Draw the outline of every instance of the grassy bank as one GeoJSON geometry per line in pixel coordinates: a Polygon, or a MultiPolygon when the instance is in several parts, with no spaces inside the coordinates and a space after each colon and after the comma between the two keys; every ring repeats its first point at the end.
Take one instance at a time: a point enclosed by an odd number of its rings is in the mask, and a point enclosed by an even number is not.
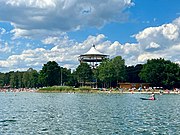
{"type": "Polygon", "coordinates": [[[89,93],[89,92],[93,93],[91,92],[95,93],[99,91],[97,90],[95,90],[89,87],[84,87],[76,88],[69,86],[54,86],[50,87],[47,87],[41,88],[36,92],[55,92],[70,93],[77,93],[75,92],[82,93],[80,92],[84,93],[86,92],[89,93]]]}

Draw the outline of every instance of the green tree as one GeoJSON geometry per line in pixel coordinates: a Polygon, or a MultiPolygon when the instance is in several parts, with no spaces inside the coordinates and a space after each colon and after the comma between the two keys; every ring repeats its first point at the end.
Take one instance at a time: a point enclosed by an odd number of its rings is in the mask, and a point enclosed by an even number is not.
{"type": "Polygon", "coordinates": [[[155,86],[162,86],[168,88],[172,88],[176,82],[177,83],[179,81],[180,71],[180,67],[179,65],[172,62],[168,60],[165,60],[161,58],[160,59],[156,59],[148,60],[146,64],[143,65],[143,68],[139,75],[141,79],[147,82],[151,83],[155,86]]]}
{"type": "Polygon", "coordinates": [[[92,79],[93,73],[91,67],[86,63],[81,63],[76,69],[76,73],[75,73],[77,77],[79,82],[83,82],[82,83],[84,86],[87,81],[91,81],[92,79]]]}
{"type": "Polygon", "coordinates": [[[29,73],[28,72],[24,72],[23,75],[23,80],[22,78],[23,82],[23,87],[24,87],[28,88],[29,86],[29,73]]]}
{"type": "Polygon", "coordinates": [[[99,72],[98,68],[94,68],[92,69],[93,75],[93,80],[95,83],[95,87],[98,88],[100,80],[98,76],[99,76],[99,72]]]}
{"type": "Polygon", "coordinates": [[[45,74],[41,71],[43,70],[40,70],[38,78],[38,87],[48,86],[47,85],[45,79],[45,74]]]}
{"type": "Polygon", "coordinates": [[[67,82],[66,81],[66,85],[71,86],[79,87],[77,86],[79,86],[78,82],[78,78],[76,74],[76,71],[73,71],[72,73],[68,75],[68,79],[69,78],[67,82]]]}
{"type": "Polygon", "coordinates": [[[23,86],[23,79],[22,81],[23,77],[23,72],[16,71],[18,72],[16,72],[17,76],[17,88],[22,88],[23,86]]]}
{"type": "Polygon", "coordinates": [[[143,67],[143,65],[141,64],[139,64],[135,66],[127,66],[125,67],[126,71],[126,81],[132,83],[141,83],[142,81],[139,76],[139,74],[141,71],[143,67]]]}
{"type": "Polygon", "coordinates": [[[23,80],[22,78],[23,82],[23,86],[27,88],[34,88],[38,86],[38,72],[35,70],[31,68],[30,68],[25,72],[23,74],[23,78],[22,76],[23,80]]]}
{"type": "Polygon", "coordinates": [[[4,85],[6,86],[10,85],[10,74],[13,72],[8,72],[10,73],[5,73],[4,80],[4,85]]]}
{"type": "Polygon", "coordinates": [[[11,88],[18,88],[19,84],[18,86],[18,71],[16,72],[11,72],[10,77],[10,84],[11,88]]]}
{"type": "Polygon", "coordinates": [[[111,59],[105,59],[99,66],[97,69],[98,71],[98,76],[99,80],[103,82],[103,87],[111,87],[111,83],[113,79],[113,76],[115,76],[115,74],[112,63],[110,60],[111,59]]]}
{"type": "Polygon", "coordinates": [[[121,56],[117,56],[111,60],[112,68],[112,69],[114,72],[114,76],[113,76],[115,80],[117,83],[118,86],[118,82],[121,81],[121,82],[125,80],[125,62],[124,58],[123,60],[121,56]]]}
{"type": "Polygon", "coordinates": [[[4,80],[5,74],[4,73],[0,73],[0,87],[3,87],[4,85],[4,80]]]}
{"type": "Polygon", "coordinates": [[[35,70],[33,69],[31,72],[32,79],[32,83],[31,88],[35,88],[38,87],[38,79],[39,73],[35,70]]]}
{"type": "Polygon", "coordinates": [[[40,75],[39,80],[40,84],[44,86],[48,86],[59,85],[60,79],[60,66],[58,66],[58,64],[54,61],[51,61],[47,62],[47,64],[44,64],[44,65],[41,71],[40,70],[40,75]]]}
{"type": "Polygon", "coordinates": [[[71,73],[71,69],[67,69],[67,68],[60,67],[60,77],[61,75],[60,80],[61,83],[59,84],[64,85],[69,85],[70,84],[71,76],[72,78],[71,73]]]}

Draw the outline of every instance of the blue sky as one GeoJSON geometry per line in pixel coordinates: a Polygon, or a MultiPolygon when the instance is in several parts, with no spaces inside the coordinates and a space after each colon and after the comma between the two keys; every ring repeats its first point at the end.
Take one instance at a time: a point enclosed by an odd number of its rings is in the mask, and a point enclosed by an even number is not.
{"type": "Polygon", "coordinates": [[[0,72],[8,72],[12,70],[24,71],[31,67],[37,70],[41,69],[43,64],[51,60],[55,60],[61,66],[73,69],[77,67],[79,63],[77,57],[82,54],[88,51],[93,44],[95,44],[97,49],[105,54],[109,54],[111,58],[120,55],[125,59],[126,65],[133,65],[146,63],[147,59],[158,58],[164,58],[180,64],[180,5],[180,0],[107,0],[86,1],[80,0],[2,0],[0,2],[0,72]]]}

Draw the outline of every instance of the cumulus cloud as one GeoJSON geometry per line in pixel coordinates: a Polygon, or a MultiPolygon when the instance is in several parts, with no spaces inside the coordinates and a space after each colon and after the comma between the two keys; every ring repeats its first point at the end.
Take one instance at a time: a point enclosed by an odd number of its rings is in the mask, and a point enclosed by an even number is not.
{"type": "Polygon", "coordinates": [[[12,47],[9,46],[7,42],[3,43],[2,44],[0,40],[0,53],[7,53],[11,52],[12,47]]]}
{"type": "Polygon", "coordinates": [[[23,36],[28,37],[35,36],[35,37],[39,34],[47,35],[54,34],[61,32],[65,32],[73,30],[77,30],[84,27],[88,26],[93,27],[101,27],[107,23],[112,22],[118,21],[122,21],[126,20],[128,15],[124,10],[133,5],[133,3],[129,0],[98,0],[94,1],[74,0],[0,0],[0,11],[1,21],[12,22],[15,29],[12,31],[15,35],[15,37],[19,37],[23,36]]]}
{"type": "Polygon", "coordinates": [[[0,27],[0,35],[2,35],[6,33],[6,30],[5,29],[0,27]]]}
{"type": "Polygon", "coordinates": [[[145,49],[148,50],[156,50],[160,48],[160,45],[154,42],[152,42],[148,45],[147,46],[145,49]]]}
{"type": "Polygon", "coordinates": [[[115,47],[111,47],[111,43],[112,42],[104,40],[107,38],[102,34],[100,34],[96,36],[89,36],[87,39],[80,43],[74,41],[69,39],[67,35],[62,37],[49,37],[41,41],[44,43],[49,44],[53,44],[52,48],[47,50],[43,48],[29,49],[22,52],[21,54],[17,55],[13,55],[9,56],[6,60],[0,60],[0,64],[1,66],[0,68],[6,68],[6,70],[11,69],[23,69],[31,67],[38,69],[38,70],[42,68],[42,65],[49,61],[54,61],[58,62],[60,66],[63,66],[68,68],[75,69],[79,63],[78,60],[78,56],[85,53],[91,48],[92,44],[96,44],[96,46],[98,50],[109,54],[108,50],[107,52],[107,47],[113,49],[115,47]]]}
{"type": "Polygon", "coordinates": [[[179,23],[180,18],[177,18],[176,20],[171,23],[162,25],[158,27],[151,27],[147,28],[135,35],[135,37],[141,46],[142,49],[149,50],[149,48],[157,48],[162,50],[163,49],[167,49],[171,47],[172,45],[177,43],[180,42],[180,25],[179,27],[180,21],[179,23]]]}
{"type": "Polygon", "coordinates": [[[169,59],[173,61],[178,63],[178,62],[180,58],[179,52],[180,38],[180,17],[176,19],[171,23],[162,25],[157,27],[153,27],[147,28],[135,35],[136,40],[137,39],[140,49],[141,54],[138,57],[138,61],[143,63],[146,62],[147,59],[158,58],[163,57],[161,58],[169,59]]]}
{"type": "Polygon", "coordinates": [[[99,34],[95,36],[89,35],[87,39],[81,42],[77,42],[71,39],[66,34],[58,36],[51,36],[44,38],[41,42],[46,45],[51,45],[50,49],[39,48],[24,50],[21,54],[9,56],[6,60],[0,60],[0,68],[18,69],[23,69],[31,67],[37,69],[41,69],[43,64],[49,61],[56,61],[60,65],[68,68],[75,69],[79,64],[78,60],[78,56],[87,52],[91,47],[94,43],[96,45],[96,49],[101,52],[108,55],[112,58],[119,55],[124,59],[125,59],[126,65],[132,65],[141,64],[145,63],[148,59],[159,58],[164,58],[173,62],[180,64],[180,54],[179,56],[180,48],[180,18],[176,18],[172,23],[162,25],[157,27],[153,27],[147,28],[133,36],[137,39],[137,43],[128,43],[122,44],[118,41],[112,42],[108,40],[104,34],[99,34]]]}
{"type": "Polygon", "coordinates": [[[56,5],[55,6],[55,1],[53,0],[6,0],[6,4],[8,5],[20,7],[19,6],[33,7],[44,8],[51,7],[55,7],[56,5]]]}
{"type": "Polygon", "coordinates": [[[5,60],[0,60],[1,69],[2,68],[16,69],[16,70],[20,69],[24,70],[26,68],[32,67],[38,69],[38,70],[42,68],[42,65],[49,61],[54,61],[58,62],[60,66],[63,66],[68,68],[75,69],[78,65],[79,64],[78,60],[78,56],[87,52],[92,46],[94,44],[96,45],[96,49],[101,52],[108,55],[112,58],[118,55],[120,55],[125,59],[127,60],[127,63],[137,62],[136,57],[138,53],[139,46],[135,44],[130,44],[128,43],[124,45],[120,44],[118,41],[112,42],[107,40],[105,36],[106,35],[100,34],[96,36],[91,36],[87,37],[87,39],[82,42],[79,43],[69,39],[67,36],[59,37],[49,37],[41,41],[44,43],[49,44],[53,44],[52,48],[48,50],[47,50],[43,48],[29,49],[24,51],[19,55],[13,55],[8,58],[5,60]]]}
{"type": "Polygon", "coordinates": [[[57,37],[58,36],[52,36],[54,37],[50,36],[40,41],[44,44],[48,44],[53,45],[63,46],[63,47],[71,45],[70,46],[73,44],[74,44],[72,39],[71,41],[68,36],[65,34],[61,34],[61,35],[57,37]]]}

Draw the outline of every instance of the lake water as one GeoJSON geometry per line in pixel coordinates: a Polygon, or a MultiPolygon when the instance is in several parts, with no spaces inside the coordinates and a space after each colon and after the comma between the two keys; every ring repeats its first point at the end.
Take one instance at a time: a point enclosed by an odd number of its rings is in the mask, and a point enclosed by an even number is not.
{"type": "Polygon", "coordinates": [[[84,94],[48,93],[29,93],[23,92],[21,93],[0,93],[0,135],[34,135],[38,134],[57,135],[118,135],[162,135],[180,135],[180,95],[155,95],[159,100],[153,101],[144,101],[139,98],[142,97],[148,97],[148,94],[84,94]]]}

